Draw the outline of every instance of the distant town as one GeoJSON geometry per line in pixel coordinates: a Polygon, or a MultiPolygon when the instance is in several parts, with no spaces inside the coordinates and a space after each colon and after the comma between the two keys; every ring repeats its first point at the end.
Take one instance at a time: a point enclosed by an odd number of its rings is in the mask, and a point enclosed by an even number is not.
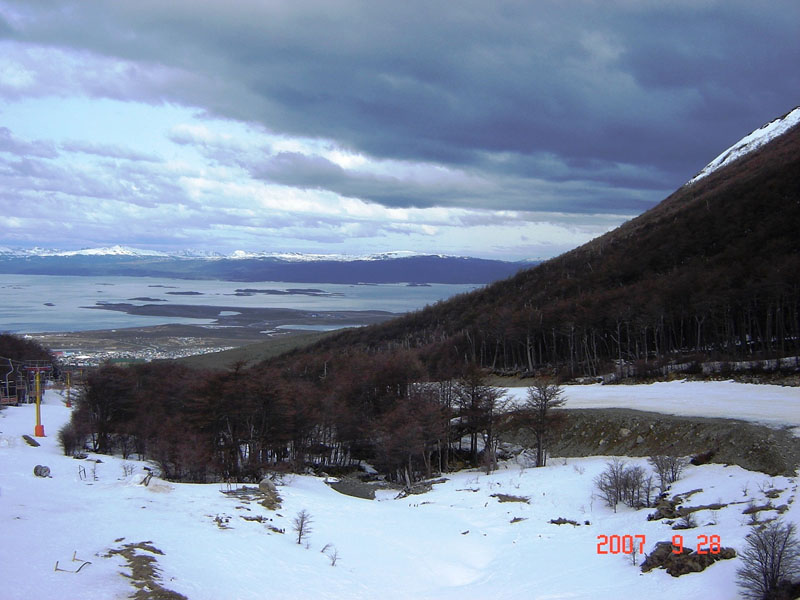
{"type": "Polygon", "coordinates": [[[234,346],[217,346],[213,347],[188,347],[183,349],[144,348],[137,350],[84,350],[80,351],[70,350],[56,350],[52,353],[62,365],[70,367],[85,367],[98,366],[105,363],[125,365],[159,360],[174,359],[197,355],[224,351],[234,348],[234,346]]]}

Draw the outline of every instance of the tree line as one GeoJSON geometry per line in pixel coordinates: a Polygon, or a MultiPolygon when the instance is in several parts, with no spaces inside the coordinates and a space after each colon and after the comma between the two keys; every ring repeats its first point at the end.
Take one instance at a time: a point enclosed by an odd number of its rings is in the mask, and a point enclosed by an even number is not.
{"type": "MultiPolygon", "coordinates": [[[[421,478],[467,466],[495,467],[499,436],[506,427],[531,426],[540,436],[539,455],[545,464],[548,427],[556,422],[549,410],[562,404],[556,384],[541,382],[545,402],[506,411],[502,390],[487,384],[484,373],[473,364],[446,378],[433,380],[415,353],[401,350],[393,353],[371,354],[360,351],[317,356],[248,368],[238,364],[223,372],[199,371],[173,363],[157,362],[123,368],[106,364],[86,376],[71,421],[60,434],[65,453],[76,453],[87,447],[101,453],[115,452],[157,462],[164,477],[177,481],[258,480],[269,470],[351,470],[365,460],[390,479],[409,486],[421,478]]],[[[530,398],[540,393],[534,388],[530,398]]]]}

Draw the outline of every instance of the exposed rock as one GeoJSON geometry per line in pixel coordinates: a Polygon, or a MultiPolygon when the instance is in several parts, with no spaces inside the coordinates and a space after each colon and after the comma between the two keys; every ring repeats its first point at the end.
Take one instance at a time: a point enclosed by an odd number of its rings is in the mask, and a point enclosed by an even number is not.
{"type": "Polygon", "coordinates": [[[45,478],[50,477],[50,468],[46,466],[40,465],[36,465],[33,472],[35,476],[45,478]]]}
{"type": "Polygon", "coordinates": [[[273,481],[268,478],[263,478],[259,484],[259,490],[264,493],[277,494],[277,489],[273,481]]]}
{"type": "Polygon", "coordinates": [[[580,526],[580,523],[576,522],[577,521],[567,519],[562,517],[561,517],[557,519],[551,519],[550,522],[552,524],[561,525],[566,524],[570,524],[574,526],[580,526]]]}
{"type": "Polygon", "coordinates": [[[655,568],[663,568],[675,578],[685,574],[702,571],[718,560],[735,558],[737,552],[732,548],[721,548],[718,553],[710,553],[699,554],[685,546],[680,554],[675,553],[671,542],[662,541],[657,543],[655,549],[646,558],[641,567],[642,572],[648,572],[655,568]]]}
{"type": "Polygon", "coordinates": [[[681,514],[678,509],[679,500],[671,499],[662,496],[657,502],[655,506],[656,510],[655,512],[648,515],[647,520],[674,519],[680,518],[681,514]]]}
{"type": "MultiPolygon", "coordinates": [[[[709,463],[716,453],[716,449],[712,449],[700,453],[694,456],[690,461],[692,465],[698,466],[703,465],[709,463]]],[[[752,450],[749,452],[752,453],[752,450]]]]}

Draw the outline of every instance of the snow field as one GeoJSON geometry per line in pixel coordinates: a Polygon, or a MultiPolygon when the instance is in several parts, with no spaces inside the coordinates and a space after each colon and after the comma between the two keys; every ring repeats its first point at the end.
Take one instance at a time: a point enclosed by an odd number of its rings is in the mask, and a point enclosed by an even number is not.
{"type": "MultiPolygon", "coordinates": [[[[598,554],[598,535],[646,535],[645,552],[676,534],[683,534],[685,546],[696,548],[697,535],[719,535],[722,545],[742,550],[750,516],[741,514],[750,501],[763,506],[768,489],[782,490],[772,505],[789,505],[782,518],[800,523],[796,478],[775,477],[721,465],[690,466],[670,492],[674,494],[702,488],[683,504],[687,506],[739,502],[715,511],[697,511],[697,529],[674,532],[664,521],[646,521],[653,509],[634,510],[620,505],[616,513],[594,495],[594,478],[606,468],[608,457],[552,459],[545,469],[523,469],[511,460],[490,476],[476,470],[451,474],[428,493],[398,499],[393,491],[379,492],[375,501],[340,495],[315,476],[290,476],[279,490],[283,505],[276,512],[221,493],[225,485],[174,484],[153,478],[148,487],[141,485],[145,463],[108,456],[89,456],[101,464],[62,456],[56,432],[70,417],[58,394],[48,390],[41,412],[47,435],[38,448],[28,446],[20,435],[33,432],[34,407],[23,406],[0,411],[0,597],[4,599],[91,599],[126,598],[136,590],[122,573],[130,573],[122,556],[103,557],[110,549],[148,540],[165,554],[155,556],[162,575],[161,584],[194,600],[285,598],[381,598],[606,599],[628,597],[700,599],[737,598],[735,574],[739,559],[717,562],[704,572],[674,578],[659,569],[643,575],[626,554],[598,554]],[[313,516],[308,546],[296,544],[291,521],[302,508],[313,516]],[[91,563],[76,573],[54,571],[54,564],[73,571],[83,563],[70,561],[74,553],[91,563]],[[335,567],[321,551],[326,544],[333,544],[340,557],[335,567]],[[37,463],[50,466],[52,478],[44,479],[32,476],[37,463]],[[496,494],[528,498],[528,502],[500,502],[496,494]],[[559,516],[576,521],[581,526],[550,524],[559,516]],[[265,524],[286,530],[285,534],[271,532],[265,524]],[[260,515],[267,523],[243,519],[260,515]],[[126,474],[122,465],[133,467],[133,474],[126,474]]],[[[755,386],[738,390],[766,407],[772,386],[755,386]]],[[[640,400],[655,386],[613,386],[640,400]]],[[[733,393],[725,384],[709,384],[707,397],[720,399],[733,393]]],[[[677,384],[682,395],[696,393],[692,386],[677,384]]],[[[646,460],[629,458],[626,463],[647,466],[646,460]]],[[[773,510],[757,513],[761,519],[777,515],[773,510]]],[[[571,387],[567,392],[569,407],[575,395],[571,387]]]]}
{"type": "MultiPolygon", "coordinates": [[[[680,380],[642,385],[605,385],[599,384],[562,386],[566,401],[564,408],[572,409],[591,408],[626,408],[675,415],[700,417],[733,418],[775,427],[791,426],[796,435],[800,435],[800,388],[774,385],[743,384],[730,381],[692,381],[680,380]]],[[[522,403],[526,397],[526,388],[508,388],[507,396],[513,403],[522,403]]]]}

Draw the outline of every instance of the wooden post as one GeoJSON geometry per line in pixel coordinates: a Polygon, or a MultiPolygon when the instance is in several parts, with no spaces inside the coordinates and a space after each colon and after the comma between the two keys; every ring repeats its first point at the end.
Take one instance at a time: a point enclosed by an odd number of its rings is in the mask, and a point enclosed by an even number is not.
{"type": "Polygon", "coordinates": [[[70,395],[71,390],[70,371],[66,371],[66,408],[72,408],[71,399],[71,393],[70,395]]]}

